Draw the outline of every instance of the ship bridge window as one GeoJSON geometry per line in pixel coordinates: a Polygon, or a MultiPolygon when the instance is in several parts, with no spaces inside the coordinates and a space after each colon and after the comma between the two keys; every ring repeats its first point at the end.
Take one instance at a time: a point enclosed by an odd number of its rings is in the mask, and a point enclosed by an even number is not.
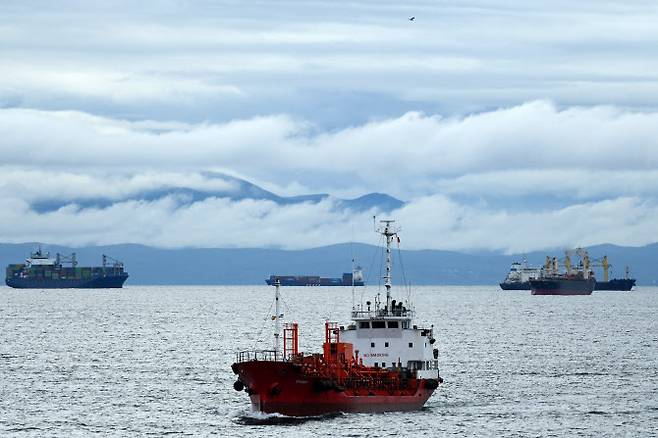
{"type": "Polygon", "coordinates": [[[408,361],[408,367],[412,370],[422,370],[424,365],[424,362],[422,361],[408,361]]]}
{"type": "Polygon", "coordinates": [[[360,322],[359,324],[359,328],[363,329],[367,329],[370,328],[370,323],[368,322],[360,322]]]}
{"type": "Polygon", "coordinates": [[[372,324],[372,328],[375,329],[379,329],[387,327],[385,321],[373,321],[372,324]]]}
{"type": "Polygon", "coordinates": [[[410,347],[408,348],[413,348],[413,342],[409,342],[408,346],[410,347]]]}
{"type": "Polygon", "coordinates": [[[399,325],[398,321],[389,321],[388,324],[388,328],[398,328],[399,326],[399,325]]]}

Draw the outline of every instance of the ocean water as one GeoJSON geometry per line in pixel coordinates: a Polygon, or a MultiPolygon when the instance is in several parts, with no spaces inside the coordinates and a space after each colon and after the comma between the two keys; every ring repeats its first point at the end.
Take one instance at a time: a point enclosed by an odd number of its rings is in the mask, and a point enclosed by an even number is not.
{"type": "MultiPolygon", "coordinates": [[[[494,436],[498,437],[553,436],[657,436],[658,428],[658,288],[639,287],[634,292],[598,292],[586,297],[533,297],[527,292],[501,292],[494,286],[471,287],[430,286],[413,288],[419,323],[434,324],[440,351],[441,374],[445,382],[420,412],[336,415],[302,420],[251,413],[246,393],[233,391],[231,366],[236,350],[272,347],[271,308],[274,290],[265,286],[167,287],[128,286],[120,290],[75,290],[21,291],[0,287],[0,436],[224,436],[228,437],[313,436],[381,437],[388,436],[494,436]]],[[[300,346],[303,351],[320,351],[325,318],[347,323],[352,300],[350,288],[282,288],[285,318],[300,322],[300,346]]],[[[366,299],[377,291],[366,288],[366,299]]]]}

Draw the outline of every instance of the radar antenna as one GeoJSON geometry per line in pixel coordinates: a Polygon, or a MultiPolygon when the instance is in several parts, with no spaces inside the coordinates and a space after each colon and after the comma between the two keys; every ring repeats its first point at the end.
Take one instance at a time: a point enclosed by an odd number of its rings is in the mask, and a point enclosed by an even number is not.
{"type": "Polygon", "coordinates": [[[385,282],[386,294],[386,312],[392,312],[391,303],[392,273],[392,256],[391,245],[394,237],[397,237],[397,233],[401,230],[399,227],[392,225],[396,222],[393,220],[380,220],[380,226],[375,231],[384,236],[386,240],[386,272],[383,278],[385,282]]]}

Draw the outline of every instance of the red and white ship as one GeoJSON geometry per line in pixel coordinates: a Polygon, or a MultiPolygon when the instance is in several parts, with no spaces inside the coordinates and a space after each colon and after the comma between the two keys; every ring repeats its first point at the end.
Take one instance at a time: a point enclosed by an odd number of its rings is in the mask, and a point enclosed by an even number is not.
{"type": "Polygon", "coordinates": [[[280,350],[280,330],[279,285],[276,283],[275,308],[275,341],[273,350],[239,352],[231,368],[238,377],[233,388],[246,391],[250,398],[253,410],[295,416],[310,416],[341,412],[367,412],[406,411],[420,409],[442,381],[438,367],[438,350],[435,345],[433,328],[420,328],[414,324],[415,312],[412,303],[393,300],[391,295],[392,243],[400,231],[393,226],[394,220],[385,220],[377,231],[386,238],[386,272],[385,276],[386,302],[381,302],[378,294],[372,307],[370,302],[352,307],[352,323],[345,327],[333,322],[325,322],[325,340],[322,353],[306,354],[298,351],[298,323],[285,324],[283,330],[283,348],[280,350]]]}

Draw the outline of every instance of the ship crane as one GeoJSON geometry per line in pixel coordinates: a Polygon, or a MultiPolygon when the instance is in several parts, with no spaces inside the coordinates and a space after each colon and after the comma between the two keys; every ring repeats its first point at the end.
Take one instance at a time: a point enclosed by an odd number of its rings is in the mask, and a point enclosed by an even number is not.
{"type": "Polygon", "coordinates": [[[105,268],[108,264],[108,260],[112,261],[113,262],[112,266],[116,268],[123,267],[123,262],[122,262],[107,255],[103,254],[102,257],[102,266],[105,268]]]}
{"type": "Polygon", "coordinates": [[[566,249],[564,257],[559,259],[556,257],[551,257],[547,256],[544,268],[545,272],[556,276],[559,272],[559,267],[561,263],[564,267],[566,276],[574,275],[574,267],[578,270],[575,272],[582,270],[583,272],[584,278],[588,278],[590,274],[590,268],[594,266],[586,250],[580,247],[575,249],[566,249]],[[577,266],[575,267],[572,259],[574,255],[578,256],[580,260],[577,266]]]}
{"type": "Polygon", "coordinates": [[[546,256],[546,260],[544,265],[544,269],[548,276],[549,275],[557,275],[559,270],[559,263],[557,258],[555,257],[546,256]]]}
{"type": "Polygon", "coordinates": [[[60,266],[64,263],[70,263],[73,268],[74,268],[78,265],[76,254],[75,252],[67,256],[68,255],[63,255],[59,253],[56,253],[56,264],[60,266]]]}
{"type": "Polygon", "coordinates": [[[609,279],[609,268],[613,266],[609,263],[607,255],[605,255],[600,259],[596,259],[592,261],[592,266],[595,267],[601,267],[603,271],[603,281],[608,283],[609,279]]]}
{"type": "Polygon", "coordinates": [[[575,250],[576,253],[580,258],[583,270],[583,277],[586,279],[590,277],[590,273],[591,263],[587,250],[581,247],[580,247],[575,250]]]}
{"type": "MultiPolygon", "coordinates": [[[[600,259],[596,259],[592,261],[592,267],[601,267],[603,271],[603,282],[609,282],[610,269],[613,265],[609,263],[609,260],[606,254],[600,259]]],[[[630,280],[630,270],[629,266],[625,266],[624,275],[624,280],[630,280]]]]}
{"type": "Polygon", "coordinates": [[[571,275],[572,273],[572,269],[573,265],[572,262],[571,257],[574,251],[570,249],[566,249],[564,258],[559,260],[559,261],[563,263],[567,275],[571,275]]]}

